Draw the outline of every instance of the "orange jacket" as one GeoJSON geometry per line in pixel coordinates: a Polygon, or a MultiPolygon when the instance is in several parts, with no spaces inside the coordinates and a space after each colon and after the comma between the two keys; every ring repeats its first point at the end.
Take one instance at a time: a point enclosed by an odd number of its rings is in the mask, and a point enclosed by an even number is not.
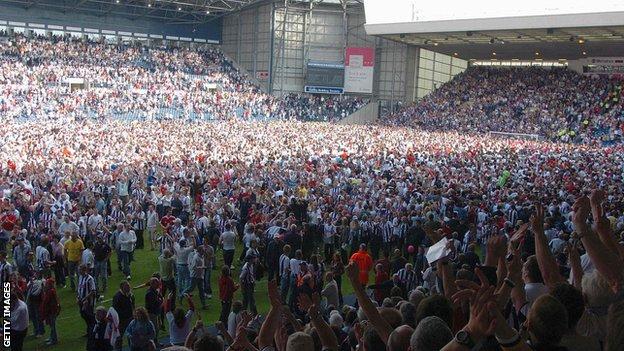
{"type": "Polygon", "coordinates": [[[352,255],[350,260],[356,263],[359,269],[359,282],[363,285],[367,285],[369,280],[369,272],[373,266],[373,262],[371,256],[365,251],[360,250],[352,255]]]}

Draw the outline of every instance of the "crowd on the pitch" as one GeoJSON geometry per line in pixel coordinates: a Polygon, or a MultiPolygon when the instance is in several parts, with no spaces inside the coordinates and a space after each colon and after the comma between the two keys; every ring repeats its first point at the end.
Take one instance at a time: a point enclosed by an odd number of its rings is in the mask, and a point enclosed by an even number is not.
{"type": "Polygon", "coordinates": [[[113,118],[150,120],[155,119],[210,119],[214,120],[247,119],[273,119],[277,118],[305,120],[309,119],[320,120],[327,116],[336,121],[355,111],[365,103],[360,98],[327,96],[315,97],[306,94],[290,95],[285,99],[278,99],[263,92],[232,65],[219,49],[210,47],[193,50],[181,48],[149,48],[138,46],[109,44],[82,40],[70,37],[34,38],[15,36],[0,43],[0,113],[3,118],[76,120],[113,118]],[[71,87],[69,79],[80,84],[71,87]]]}
{"type": "Polygon", "coordinates": [[[566,71],[472,69],[418,103],[389,118],[399,126],[344,126],[327,123],[300,123],[292,119],[332,121],[364,105],[366,101],[290,95],[281,100],[263,94],[230,65],[217,50],[154,49],[100,44],[55,37],[28,39],[17,36],[0,48],[0,198],[0,285],[11,284],[11,350],[22,350],[25,338],[33,344],[63,344],[66,331],[55,328],[62,301],[57,289],[70,290],[84,323],[87,351],[119,349],[151,350],[174,346],[203,351],[314,351],[536,350],[619,350],[624,343],[623,322],[624,148],[619,144],[601,148],[593,143],[598,128],[608,129],[608,140],[621,138],[621,83],[582,77],[566,71]],[[498,139],[466,132],[505,131],[536,133],[580,144],[498,139]],[[88,74],[95,89],[70,91],[60,84],[63,78],[88,74]],[[268,279],[269,312],[259,316],[257,282],[268,279]],[[138,264],[156,268],[148,283],[135,283],[138,264]],[[156,109],[186,109],[183,118],[156,118],[156,109]],[[203,320],[197,308],[219,309],[219,322],[203,320]],[[110,117],[133,112],[142,116],[131,121],[110,117]],[[213,115],[215,123],[192,117],[192,113],[213,115]],[[108,284],[111,275],[123,279],[119,287],[108,284]],[[279,121],[257,122],[259,116],[274,117],[279,121]],[[145,294],[145,304],[137,305],[136,294],[145,294]],[[208,85],[216,82],[222,87],[211,94],[208,85]],[[112,307],[102,307],[112,297],[112,307]]]}
{"type": "MultiPolygon", "coordinates": [[[[514,307],[501,310],[516,329],[543,303],[550,337],[531,336],[534,345],[555,343],[565,334],[568,350],[595,350],[599,342],[614,345],[600,326],[607,319],[607,307],[620,294],[621,264],[611,261],[605,270],[604,259],[621,260],[617,252],[624,225],[622,185],[624,158],[620,147],[603,148],[419,131],[405,128],[290,122],[244,122],[112,121],[64,123],[6,121],[0,128],[3,138],[0,150],[3,236],[0,241],[9,253],[0,262],[1,278],[14,284],[14,316],[30,316],[35,337],[43,334],[59,313],[55,286],[75,289],[91,350],[106,350],[129,342],[133,350],[161,346],[163,325],[170,335],[164,344],[185,345],[201,350],[226,342],[231,350],[273,347],[274,339],[308,349],[353,349],[406,349],[411,337],[413,350],[440,349],[462,328],[473,338],[496,344],[492,331],[471,329],[493,316],[466,314],[466,298],[475,284],[463,282],[486,274],[505,307],[510,290],[514,307]],[[125,281],[120,288],[107,286],[108,272],[132,280],[135,251],[150,247],[161,268],[148,284],[145,307],[135,305],[131,286],[125,281]],[[584,218],[574,200],[592,186],[600,186],[608,195],[595,194],[592,203],[601,202],[597,232],[610,248],[599,247],[594,232],[583,226],[584,218]],[[588,298],[580,335],[574,334],[573,323],[561,330],[550,325],[568,320],[556,296],[560,288],[566,300],[583,292],[588,298]],[[195,307],[187,295],[196,293],[203,307],[222,308],[218,340],[200,322],[191,328],[195,307]],[[263,321],[248,318],[257,312],[254,292],[257,279],[278,279],[270,285],[272,309],[263,321]],[[535,201],[544,204],[546,214],[520,242],[520,251],[506,252],[509,239],[535,211],[535,201]],[[429,264],[426,253],[443,236],[452,243],[453,255],[429,264]],[[361,309],[342,308],[344,279],[350,279],[361,309]],[[583,272],[573,271],[574,285],[554,285],[580,261],[583,272]],[[113,297],[113,310],[97,306],[100,296],[113,297]],[[210,285],[210,275],[219,273],[219,287],[210,285]],[[359,287],[373,290],[373,303],[359,287]],[[578,349],[577,338],[593,347],[578,349]],[[368,272],[374,268],[376,281],[368,281],[368,272]],[[577,244],[581,259],[567,244],[577,244]],[[109,267],[110,257],[116,257],[117,267],[109,267]],[[235,241],[242,241],[244,249],[236,251],[235,241]],[[236,289],[242,292],[242,301],[234,299],[236,289]],[[379,317],[373,304],[383,306],[379,317]],[[440,346],[427,346],[435,338],[440,346]],[[208,299],[219,290],[219,299],[208,299]],[[280,323],[282,312],[289,322],[280,323]]],[[[492,289],[482,287],[478,299],[468,299],[475,309],[492,300],[492,289]]],[[[517,341],[513,329],[496,330],[498,340],[517,341]]],[[[63,342],[53,327],[47,344],[63,342]]],[[[26,334],[28,319],[21,330],[13,330],[12,335],[26,334]]]]}
{"type": "Polygon", "coordinates": [[[412,125],[428,130],[441,130],[484,133],[489,131],[534,134],[553,140],[589,143],[595,141],[621,142],[624,138],[624,81],[620,78],[609,78],[605,76],[584,76],[567,69],[472,67],[416,103],[406,106],[386,117],[388,123],[399,125],[412,125]]]}

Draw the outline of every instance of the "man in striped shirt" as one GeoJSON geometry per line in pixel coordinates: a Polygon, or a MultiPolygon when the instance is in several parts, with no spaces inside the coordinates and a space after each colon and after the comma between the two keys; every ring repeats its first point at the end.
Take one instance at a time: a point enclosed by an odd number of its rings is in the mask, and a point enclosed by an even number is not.
{"type": "Polygon", "coordinates": [[[255,276],[254,267],[257,261],[257,257],[253,254],[248,254],[245,258],[246,262],[243,266],[241,271],[240,278],[240,283],[242,288],[243,300],[243,309],[246,309],[252,313],[252,315],[256,315],[257,313],[254,294],[255,286],[255,276]]]}
{"type": "Polygon", "coordinates": [[[282,298],[282,301],[286,301],[290,284],[290,262],[291,246],[287,244],[282,248],[283,252],[279,259],[279,272],[278,276],[280,287],[280,294],[282,298]]]}
{"type": "Polygon", "coordinates": [[[94,278],[88,274],[88,268],[84,265],[80,265],[79,270],[80,274],[78,283],[77,296],[77,300],[81,317],[85,320],[87,331],[86,336],[89,338],[95,324],[94,305],[96,294],[96,288],[94,278]]]}
{"type": "Polygon", "coordinates": [[[381,224],[381,231],[383,247],[384,249],[388,250],[390,249],[393,242],[393,229],[392,223],[387,220],[387,218],[384,218],[382,223],[381,224]]]}
{"type": "Polygon", "coordinates": [[[144,239],[143,235],[145,228],[146,224],[145,219],[145,213],[140,207],[136,207],[134,212],[132,215],[132,226],[135,233],[137,239],[136,246],[137,249],[143,249],[144,245],[144,239]]]}
{"type": "Polygon", "coordinates": [[[402,286],[404,295],[409,295],[409,293],[417,287],[422,280],[419,273],[415,271],[411,263],[407,263],[404,268],[400,269],[397,273],[402,286]]]}

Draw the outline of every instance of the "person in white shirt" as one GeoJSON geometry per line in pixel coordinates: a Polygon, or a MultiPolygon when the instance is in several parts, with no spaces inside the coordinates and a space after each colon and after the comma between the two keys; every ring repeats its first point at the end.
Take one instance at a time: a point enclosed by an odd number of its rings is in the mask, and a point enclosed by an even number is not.
{"type": "Polygon", "coordinates": [[[232,268],[234,267],[232,265],[235,252],[236,234],[232,230],[231,224],[227,223],[225,226],[225,231],[221,235],[218,242],[222,245],[223,249],[223,254],[224,264],[232,268]]]}
{"type": "Polygon", "coordinates": [[[154,251],[156,244],[156,233],[159,223],[159,217],[154,205],[150,203],[146,217],[146,227],[149,234],[151,250],[154,251]]]}
{"type": "Polygon", "coordinates": [[[524,264],[522,268],[522,277],[525,283],[525,289],[527,304],[527,312],[533,303],[541,296],[548,293],[548,288],[544,285],[543,281],[537,260],[536,256],[529,256],[527,260],[524,264]]]}
{"type": "Polygon", "coordinates": [[[556,238],[552,239],[549,243],[549,247],[552,253],[555,255],[562,253],[563,253],[565,247],[567,242],[564,239],[565,234],[561,231],[556,238]]]}
{"type": "Polygon", "coordinates": [[[131,280],[131,275],[130,264],[131,256],[134,251],[134,246],[136,242],[136,236],[133,230],[131,230],[130,225],[126,223],[122,232],[120,232],[117,238],[117,243],[119,247],[119,257],[121,261],[122,268],[122,272],[127,276],[127,280],[131,280]]]}
{"type": "Polygon", "coordinates": [[[95,235],[97,231],[103,224],[103,219],[102,215],[98,213],[97,209],[88,210],[90,214],[87,221],[88,233],[92,235],[95,235]]]}
{"type": "Polygon", "coordinates": [[[63,234],[67,232],[72,232],[79,233],[80,229],[76,223],[72,221],[70,221],[70,217],[68,215],[64,215],[62,218],[62,222],[60,224],[58,228],[59,233],[63,234]]]}
{"type": "Polygon", "coordinates": [[[191,255],[194,249],[193,245],[189,245],[188,241],[184,238],[179,241],[174,243],[173,247],[176,259],[176,270],[178,290],[179,294],[179,298],[181,298],[185,290],[190,286],[191,282],[190,273],[188,264],[190,255],[191,255]]]}
{"type": "Polygon", "coordinates": [[[10,320],[11,350],[22,351],[24,340],[27,334],[29,319],[28,307],[24,301],[20,300],[16,294],[12,293],[10,297],[10,320]]]}
{"type": "Polygon", "coordinates": [[[234,338],[236,337],[237,326],[242,318],[241,313],[243,309],[243,306],[241,301],[238,300],[233,302],[232,306],[232,310],[229,315],[227,321],[227,329],[229,334],[234,338]]]}
{"type": "Polygon", "coordinates": [[[83,250],[81,258],[81,264],[85,265],[90,271],[94,268],[95,262],[95,258],[94,254],[92,250],[93,245],[90,241],[85,246],[85,250],[83,250]]]}
{"type": "Polygon", "coordinates": [[[199,297],[202,304],[202,308],[206,310],[206,296],[204,290],[204,274],[206,267],[204,259],[204,250],[202,246],[198,246],[193,253],[189,255],[188,260],[188,269],[190,273],[191,283],[189,287],[181,294],[183,295],[191,293],[197,286],[198,289],[199,297]]]}

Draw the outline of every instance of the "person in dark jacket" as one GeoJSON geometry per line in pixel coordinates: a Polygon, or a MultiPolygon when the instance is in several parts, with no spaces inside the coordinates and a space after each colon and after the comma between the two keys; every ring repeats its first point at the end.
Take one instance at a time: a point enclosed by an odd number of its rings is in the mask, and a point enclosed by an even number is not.
{"type": "MultiPolygon", "coordinates": [[[[121,335],[123,335],[128,325],[133,318],[133,312],[135,308],[135,298],[131,291],[130,284],[125,280],[120,283],[120,288],[113,298],[112,307],[117,311],[119,318],[119,331],[121,335]]],[[[117,338],[115,349],[121,350],[122,346],[123,338],[117,338]]]]}
{"type": "Polygon", "coordinates": [[[276,272],[279,266],[279,259],[283,249],[284,243],[281,236],[278,235],[268,241],[266,249],[266,265],[268,272],[268,281],[272,281],[275,276],[276,272]]]}
{"type": "Polygon", "coordinates": [[[154,326],[155,330],[155,336],[154,341],[158,346],[158,334],[160,327],[160,320],[162,309],[164,299],[160,291],[160,282],[158,278],[152,277],[150,280],[148,289],[145,296],[145,307],[149,315],[149,319],[154,326]]]}

